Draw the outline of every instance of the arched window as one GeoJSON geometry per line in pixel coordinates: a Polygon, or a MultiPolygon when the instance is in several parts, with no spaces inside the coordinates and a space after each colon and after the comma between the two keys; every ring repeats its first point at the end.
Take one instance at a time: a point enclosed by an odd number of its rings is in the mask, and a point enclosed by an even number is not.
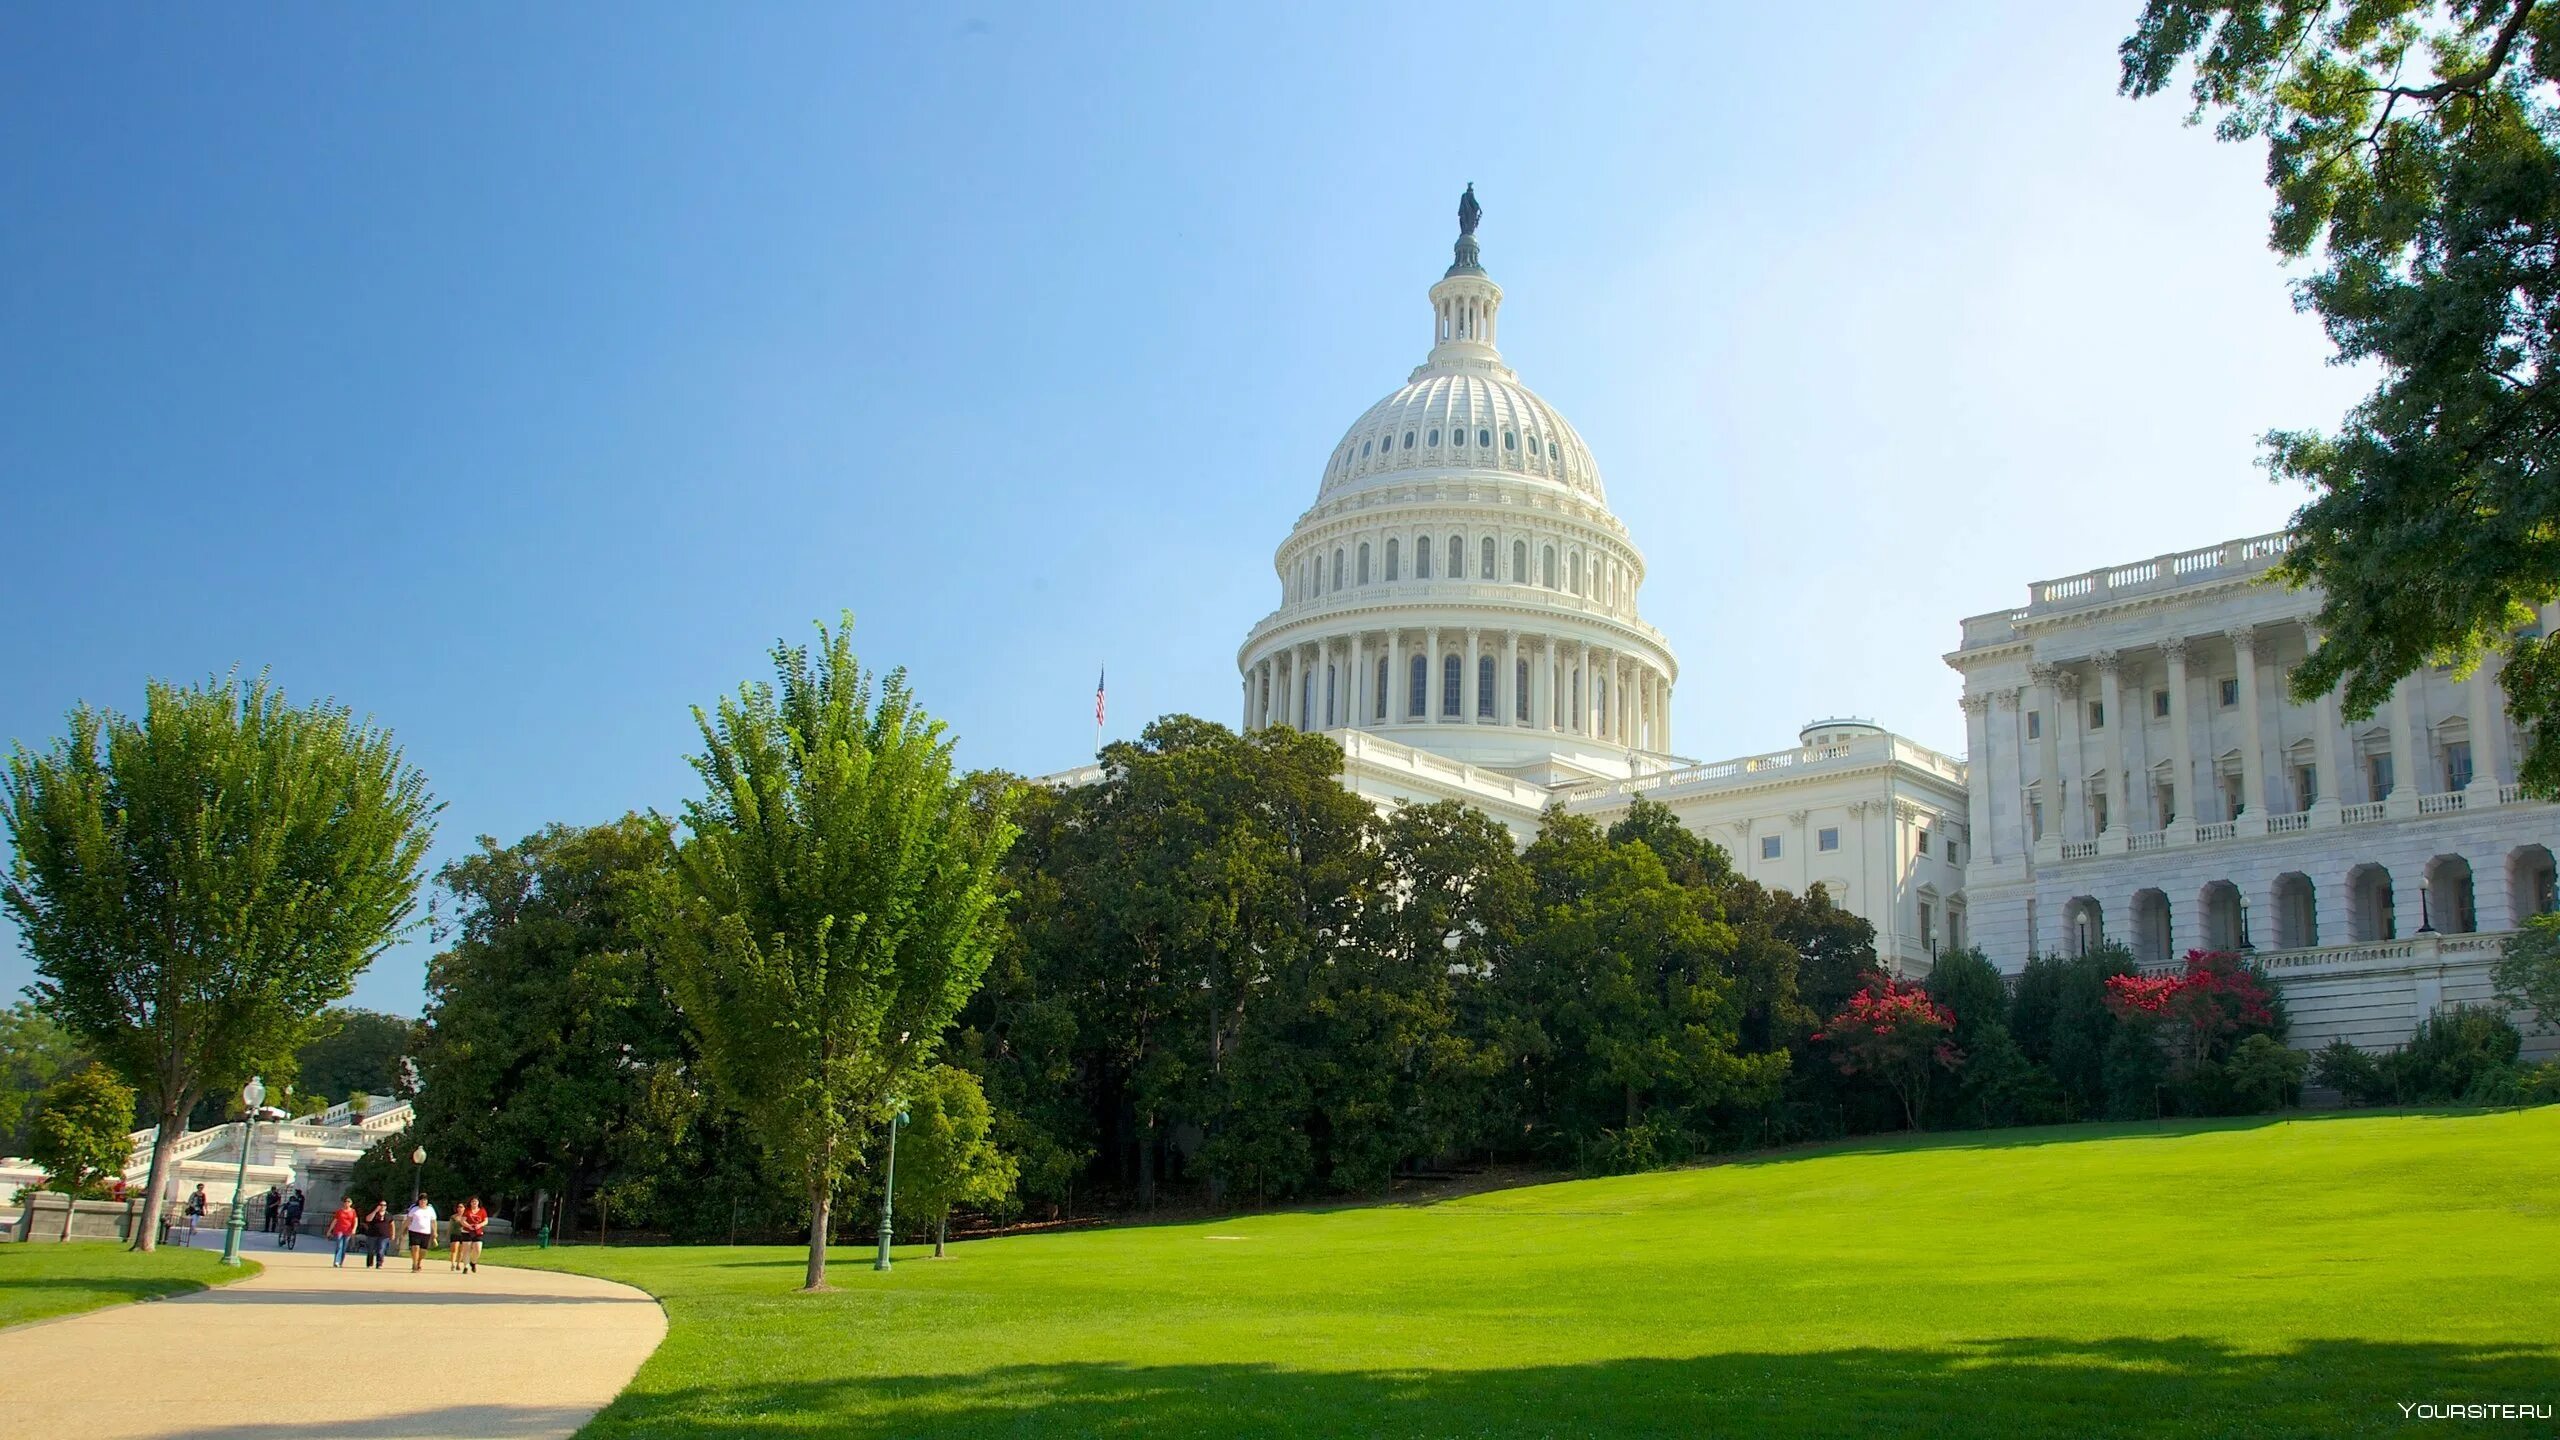
{"type": "Polygon", "coordinates": [[[1465,552],[1462,536],[1452,534],[1449,538],[1446,552],[1448,569],[1448,578],[1455,579],[1464,578],[1464,564],[1465,552]]]}
{"type": "Polygon", "coordinates": [[[1333,554],[1331,585],[1336,591],[1344,587],[1346,573],[1346,556],[1343,548],[1337,547],[1333,554]]]}
{"type": "Polygon", "coordinates": [[[1527,446],[1529,453],[1533,458],[1540,455],[1540,443],[1538,437],[1533,433],[1528,437],[1527,446]]]}
{"type": "Polygon", "coordinates": [[[1307,570],[1305,562],[1302,558],[1296,564],[1292,598],[1303,599],[1307,593],[1307,570]]]}
{"type": "Polygon", "coordinates": [[[1543,547],[1542,562],[1544,586],[1552,590],[1558,587],[1557,556],[1554,546],[1550,545],[1543,547]]]}
{"type": "Polygon", "coordinates": [[[1528,565],[1528,549],[1525,540],[1515,540],[1513,545],[1512,580],[1516,583],[1526,584],[1529,580],[1528,565]]]}
{"type": "Polygon", "coordinates": [[[1384,580],[1389,583],[1395,583],[1399,578],[1399,541],[1391,537],[1386,543],[1384,559],[1384,580]]]}
{"type": "Polygon", "coordinates": [[[1357,546],[1356,567],[1357,583],[1364,586],[1370,583],[1371,552],[1369,543],[1364,541],[1357,546]]]}
{"type": "Polygon", "coordinates": [[[1577,550],[1569,556],[1569,590],[1578,595],[1583,593],[1583,573],[1581,553],[1577,550]]]}
{"type": "Polygon", "coordinates": [[[1516,662],[1514,679],[1515,701],[1515,721],[1522,723],[1530,721],[1530,662],[1524,658],[1516,662]]]}
{"type": "Polygon", "coordinates": [[[1467,442],[1466,431],[1462,428],[1453,428],[1451,437],[1453,445],[1463,447],[1467,442]]]}
{"type": "Polygon", "coordinates": [[[1430,681],[1428,658],[1417,653],[1411,660],[1407,712],[1409,718],[1420,718],[1426,716],[1430,681]]]}
{"type": "Polygon", "coordinates": [[[1503,446],[1506,451],[1512,451],[1517,449],[1517,432],[1507,429],[1503,433],[1503,446]]]}
{"type": "Polygon", "coordinates": [[[1429,535],[1417,538],[1415,554],[1415,579],[1432,579],[1432,541],[1429,535]]]}
{"type": "Polygon", "coordinates": [[[1408,429],[1403,436],[1403,448],[1409,450],[1415,447],[1416,441],[1416,432],[1408,429]]]}
{"type": "Polygon", "coordinates": [[[1436,427],[1429,430],[1427,443],[1434,447],[1439,446],[1441,433],[1436,427]]]}
{"type": "Polygon", "coordinates": [[[1448,719],[1461,717],[1461,691],[1463,671],[1462,660],[1459,655],[1452,653],[1444,657],[1441,714],[1448,719]]]}
{"type": "Polygon", "coordinates": [[[1376,663],[1373,710],[1375,719],[1382,721],[1388,719],[1388,696],[1390,676],[1389,660],[1381,654],[1376,663]]]}
{"type": "Polygon", "coordinates": [[[1480,428],[1478,432],[1478,446],[1490,448],[1492,442],[1492,434],[1489,428],[1480,428]]]}
{"type": "Polygon", "coordinates": [[[1481,718],[1493,718],[1496,714],[1495,682],[1496,678],[1496,662],[1490,654],[1480,657],[1478,664],[1476,715],[1481,718]]]}
{"type": "Polygon", "coordinates": [[[1372,452],[1373,441],[1364,441],[1361,447],[1360,454],[1362,458],[1367,458],[1372,452]]]}
{"type": "Polygon", "coordinates": [[[1484,580],[1494,580],[1498,578],[1496,541],[1490,535],[1482,540],[1480,574],[1484,580]]]}

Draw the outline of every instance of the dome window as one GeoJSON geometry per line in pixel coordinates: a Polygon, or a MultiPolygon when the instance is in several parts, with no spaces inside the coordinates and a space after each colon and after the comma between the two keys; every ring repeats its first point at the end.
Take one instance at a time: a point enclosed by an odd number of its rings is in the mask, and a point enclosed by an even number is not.
{"type": "Polygon", "coordinates": [[[1403,433],[1403,447],[1409,450],[1415,447],[1416,441],[1416,432],[1409,430],[1403,433]]]}
{"type": "Polygon", "coordinates": [[[1466,445],[1466,432],[1461,428],[1452,428],[1452,445],[1462,446],[1466,445]]]}
{"type": "Polygon", "coordinates": [[[1479,446],[1489,448],[1492,443],[1492,435],[1490,429],[1479,429],[1477,442],[1479,446]]]}
{"type": "Polygon", "coordinates": [[[1533,433],[1528,440],[1528,450],[1531,456],[1535,457],[1539,455],[1540,449],[1538,438],[1533,433]]]}
{"type": "Polygon", "coordinates": [[[1360,453],[1363,458],[1368,457],[1371,453],[1373,442],[1364,441],[1360,453]]]}
{"type": "Polygon", "coordinates": [[[1436,447],[1440,442],[1441,435],[1439,430],[1435,428],[1429,431],[1428,438],[1428,443],[1432,446],[1436,447]]]}
{"type": "Polygon", "coordinates": [[[1506,451],[1518,449],[1516,432],[1507,429],[1504,433],[1504,447],[1506,451]]]}

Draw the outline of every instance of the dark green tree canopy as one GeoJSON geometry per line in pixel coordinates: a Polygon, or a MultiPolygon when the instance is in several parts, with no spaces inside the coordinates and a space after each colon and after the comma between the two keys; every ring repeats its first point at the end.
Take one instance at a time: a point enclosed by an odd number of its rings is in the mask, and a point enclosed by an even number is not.
{"type": "Polygon", "coordinates": [[[2560,272],[2560,6],[2532,0],[2151,0],[2121,51],[2123,92],[2153,96],[2186,74],[2197,118],[2212,114],[2223,139],[2267,141],[2274,250],[2315,267],[2297,286],[2298,304],[2321,317],[2342,362],[2373,362],[2383,378],[2333,433],[2275,431],[2265,439],[2270,472],[2310,487],[2280,577],[2322,587],[2322,644],[2291,678],[2296,698],[2308,701],[2342,682],[2349,716],[2369,716],[2401,677],[2425,665],[2501,660],[2509,710],[2531,737],[2519,778],[2538,795],[2560,797],[2560,651],[2536,627],[2534,609],[2560,597],[2560,374],[2554,367],[2560,272]]]}

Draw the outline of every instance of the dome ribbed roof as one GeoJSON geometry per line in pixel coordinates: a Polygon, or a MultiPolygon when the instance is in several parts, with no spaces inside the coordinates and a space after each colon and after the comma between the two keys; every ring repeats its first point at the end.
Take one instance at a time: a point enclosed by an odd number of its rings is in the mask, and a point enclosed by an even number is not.
{"type": "Polygon", "coordinates": [[[1383,475],[1433,471],[1478,471],[1548,480],[1605,506],[1607,498],[1599,472],[1580,436],[1554,408],[1507,373],[1496,375],[1425,366],[1404,385],[1369,408],[1348,431],[1328,462],[1319,499],[1362,486],[1383,475]]]}

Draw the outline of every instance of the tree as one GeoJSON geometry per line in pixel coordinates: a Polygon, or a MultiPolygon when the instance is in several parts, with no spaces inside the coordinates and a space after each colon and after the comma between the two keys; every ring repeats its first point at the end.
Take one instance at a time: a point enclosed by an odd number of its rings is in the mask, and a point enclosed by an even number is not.
{"type": "Polygon", "coordinates": [[[399,1061],[411,1055],[418,1038],[418,1023],[406,1017],[350,1007],[333,1007],[323,1017],[324,1028],[300,1047],[295,1056],[297,1095],[346,1098],[358,1093],[380,1095],[392,1093],[400,1077],[399,1061]]]}
{"type": "Polygon", "coordinates": [[[261,676],[244,684],[232,676],[192,689],[151,682],[139,720],[83,706],[71,714],[69,733],[41,754],[13,746],[0,814],[16,854],[0,896],[16,919],[39,980],[31,993],[90,1050],[138,1089],[159,1126],[135,1249],[154,1249],[172,1152],[195,1101],[289,1058],[362,969],[408,928],[437,806],[387,733],[334,704],[296,709],[261,676]]]}
{"type": "Polygon", "coordinates": [[[945,1255],[950,1212],[958,1204],[993,1206],[1010,1196],[1016,1179],[1014,1161],[998,1149],[990,1137],[992,1114],[976,1078],[965,1070],[939,1063],[908,1080],[903,1096],[910,1121],[899,1138],[893,1209],[924,1221],[932,1231],[935,1257],[945,1255]]]}
{"type": "Polygon", "coordinates": [[[93,1063],[54,1084],[46,1093],[32,1125],[31,1157],[47,1172],[46,1187],[75,1197],[104,1194],[110,1182],[122,1178],[130,1152],[129,1126],[136,1095],[102,1065],[93,1063]]]}
{"type": "Polygon", "coordinates": [[[2493,977],[2499,996],[2505,1003],[2533,1013],[2544,1026],[2560,1027],[2560,914],[2546,914],[2534,917],[2505,940],[2493,977]]]}
{"type": "MultiPolygon", "coordinates": [[[[2123,1024],[2108,1004],[2110,977],[2139,974],[2139,967],[2123,946],[2109,942],[2076,957],[2031,956],[2018,978],[2012,996],[2008,1029],[2028,1060],[2049,1070],[2060,1089],[2066,1109],[2077,1118],[2099,1114],[2110,1106],[2106,1059],[2123,1024]]],[[[2142,1091],[2144,1105],[2152,1104],[2150,1090],[2142,1091]]],[[[2136,1037],[2146,1047],[2151,1043],[2146,1035],[2136,1037]]]]}
{"type": "Polygon", "coordinates": [[[1907,1126],[1916,1130],[1933,1076],[1940,1070],[1953,1071],[1963,1058],[1952,1040],[1956,1018],[1947,1008],[1930,999],[1926,989],[1889,979],[1852,997],[1842,1011],[1834,1016],[1817,1039],[1828,1041],[1844,1074],[1873,1074],[1890,1086],[1902,1104],[1907,1126]]]}
{"type": "Polygon", "coordinates": [[[54,1083],[90,1063],[72,1034],[32,1005],[23,1002],[0,1009],[0,1155],[27,1155],[31,1125],[44,1096],[54,1083]]]}
{"type": "Polygon", "coordinates": [[[809,1198],[807,1290],[824,1289],[830,1199],[860,1149],[847,1132],[877,1120],[894,1087],[926,1063],[988,965],[999,933],[997,868],[1014,835],[1003,795],[955,778],[944,728],[918,708],[900,670],[875,682],[850,651],[850,615],[833,632],[820,625],[818,648],[775,645],[776,683],[747,684],[709,715],[695,710],[705,750],[692,761],[707,793],[684,804],[685,837],[643,915],[718,1090],[809,1198]]]}
{"type": "Polygon", "coordinates": [[[2322,588],[2322,644],[2290,677],[2293,696],[2307,704],[2342,682],[2349,719],[2369,717],[2401,677],[2431,662],[2467,667],[2502,649],[2508,709],[2531,737],[2519,778],[2537,795],[2560,796],[2560,641],[2523,635],[2536,607],[2560,598],[2560,369],[2560,104],[2560,6],[2537,0],[2150,0],[2121,51],[2121,91],[2147,98],[2188,70],[2194,118],[2215,112],[2223,140],[2267,139],[2274,250],[2319,266],[2296,287],[2297,305],[2320,316],[2342,362],[2372,362],[2381,380],[2333,434],[2275,431],[2264,440],[2269,471],[2311,487],[2279,575],[2322,588]]]}

